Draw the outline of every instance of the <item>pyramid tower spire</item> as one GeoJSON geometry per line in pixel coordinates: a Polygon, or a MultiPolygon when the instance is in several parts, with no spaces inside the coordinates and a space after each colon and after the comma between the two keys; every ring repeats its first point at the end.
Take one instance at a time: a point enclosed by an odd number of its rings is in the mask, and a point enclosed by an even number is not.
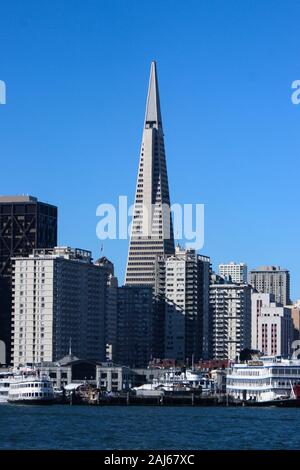
{"type": "Polygon", "coordinates": [[[146,108],[145,119],[145,128],[147,125],[151,125],[157,128],[162,128],[162,120],[161,115],[159,95],[157,75],[156,64],[155,60],[151,64],[148,92],[146,108]]]}
{"type": "Polygon", "coordinates": [[[125,285],[155,285],[155,261],[158,256],[174,253],[174,241],[172,221],[170,209],[170,202],[163,133],[156,65],[154,61],[151,64],[149,84],[141,149],[136,189],[131,236],[128,255],[125,285]]]}

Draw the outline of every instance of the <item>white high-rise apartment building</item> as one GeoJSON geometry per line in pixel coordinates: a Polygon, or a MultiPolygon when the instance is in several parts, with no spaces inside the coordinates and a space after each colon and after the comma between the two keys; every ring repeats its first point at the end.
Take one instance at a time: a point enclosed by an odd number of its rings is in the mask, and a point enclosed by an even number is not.
{"type": "Polygon", "coordinates": [[[13,316],[12,320],[13,334],[13,361],[15,366],[29,364],[57,361],[67,354],[71,345],[73,353],[81,359],[105,360],[105,346],[104,341],[107,276],[105,267],[92,264],[91,252],[67,247],[56,247],[52,249],[35,249],[32,254],[27,257],[13,257],[13,316]]]}
{"type": "Polygon", "coordinates": [[[252,304],[252,335],[251,344],[253,349],[261,351],[264,355],[275,356],[289,357],[293,339],[293,323],[290,308],[284,307],[274,301],[274,295],[271,294],[253,293],[251,298],[252,304]]]}
{"type": "Polygon", "coordinates": [[[242,350],[246,348],[250,348],[251,342],[251,287],[246,284],[235,284],[216,275],[214,275],[210,287],[210,313],[212,321],[212,355],[213,359],[225,359],[236,360],[242,350]]]}
{"type": "Polygon", "coordinates": [[[203,357],[208,358],[209,316],[209,292],[210,258],[197,254],[195,250],[185,249],[177,246],[174,255],[167,256],[158,258],[156,265],[156,282],[155,291],[157,296],[162,300],[165,311],[165,358],[186,361],[198,360],[203,357]]]}
{"type": "Polygon", "coordinates": [[[247,283],[247,264],[245,263],[239,263],[231,262],[227,264],[219,264],[219,275],[223,277],[229,278],[230,277],[232,282],[235,283],[240,284],[247,283]]]}

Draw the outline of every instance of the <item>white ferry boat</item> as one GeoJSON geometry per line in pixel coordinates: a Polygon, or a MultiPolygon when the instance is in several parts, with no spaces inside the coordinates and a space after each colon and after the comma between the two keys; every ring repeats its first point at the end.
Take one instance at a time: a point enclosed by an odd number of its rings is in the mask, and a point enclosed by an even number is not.
{"type": "Polygon", "coordinates": [[[283,359],[280,357],[262,357],[256,361],[250,361],[245,364],[234,364],[228,371],[226,382],[226,389],[229,396],[238,400],[258,402],[271,402],[275,400],[294,398],[294,390],[300,383],[300,361],[283,359]]]}
{"type": "Polygon", "coordinates": [[[12,372],[1,372],[0,375],[0,403],[4,403],[8,401],[8,396],[9,388],[10,384],[13,379],[14,375],[12,372]]]}
{"type": "Polygon", "coordinates": [[[8,402],[16,404],[48,404],[53,403],[55,399],[53,387],[50,379],[47,375],[42,375],[35,371],[31,371],[26,373],[22,373],[14,376],[9,385],[8,402]]]}
{"type": "Polygon", "coordinates": [[[161,395],[170,392],[174,393],[195,392],[200,392],[204,395],[213,392],[213,381],[205,377],[200,373],[192,370],[180,371],[171,369],[165,372],[163,376],[157,379],[153,379],[152,383],[148,383],[138,387],[133,388],[137,395],[161,395]]]}

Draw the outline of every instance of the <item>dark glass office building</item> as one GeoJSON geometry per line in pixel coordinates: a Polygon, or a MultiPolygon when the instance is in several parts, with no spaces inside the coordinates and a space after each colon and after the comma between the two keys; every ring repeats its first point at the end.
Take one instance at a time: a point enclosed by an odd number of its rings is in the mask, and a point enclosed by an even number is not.
{"type": "Polygon", "coordinates": [[[117,325],[117,346],[116,363],[133,367],[146,367],[152,358],[152,352],[153,338],[152,334],[153,328],[154,313],[153,306],[153,294],[152,287],[148,286],[123,286],[118,288],[118,301],[117,306],[118,310],[117,325]]]}
{"type": "Polygon", "coordinates": [[[11,336],[12,268],[11,258],[17,256],[25,256],[31,253],[34,248],[51,248],[57,245],[57,207],[49,204],[38,201],[37,198],[30,196],[0,196],[0,341],[4,341],[6,349],[6,361],[1,361],[10,364],[11,360],[11,336]]]}

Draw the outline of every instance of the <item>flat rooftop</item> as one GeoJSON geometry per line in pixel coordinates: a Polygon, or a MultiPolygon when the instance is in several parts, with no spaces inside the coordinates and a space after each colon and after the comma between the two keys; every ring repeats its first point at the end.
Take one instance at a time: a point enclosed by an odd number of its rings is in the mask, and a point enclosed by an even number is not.
{"type": "Polygon", "coordinates": [[[37,202],[38,200],[37,198],[29,195],[18,195],[4,196],[0,195],[0,203],[4,203],[6,202],[10,203],[15,202],[37,202]]]}

